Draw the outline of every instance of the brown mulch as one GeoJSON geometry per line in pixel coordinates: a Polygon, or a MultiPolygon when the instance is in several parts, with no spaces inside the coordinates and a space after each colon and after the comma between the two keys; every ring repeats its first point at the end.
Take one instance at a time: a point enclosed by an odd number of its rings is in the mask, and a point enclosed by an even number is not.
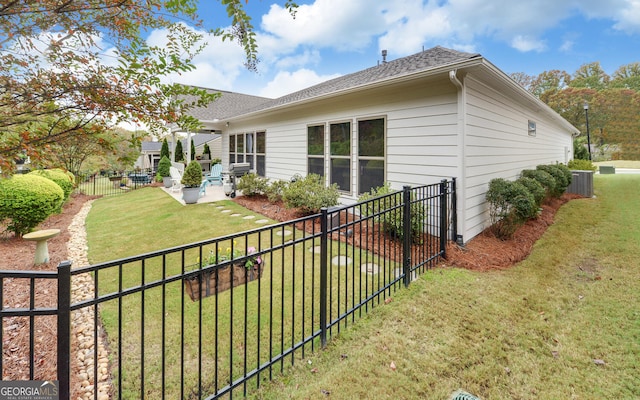
{"type": "MultiPolygon", "coordinates": [[[[481,271],[507,268],[525,259],[530,253],[534,243],[541,237],[549,226],[553,224],[555,214],[562,205],[575,198],[582,198],[578,195],[566,194],[559,199],[548,200],[542,207],[542,213],[537,219],[528,221],[524,226],[518,229],[511,240],[503,240],[496,238],[489,229],[486,230],[461,247],[454,243],[448,244],[446,265],[481,271]]],[[[270,204],[264,196],[258,196],[248,197],[242,196],[235,199],[235,202],[245,207],[270,218],[282,222],[304,216],[295,209],[288,209],[281,203],[270,204]]],[[[387,247],[388,253],[400,255],[400,244],[390,239],[383,242],[387,247]],[[396,249],[389,251],[389,245],[394,245],[396,249]]],[[[354,232],[353,239],[357,244],[376,252],[376,249],[372,249],[369,243],[381,243],[380,240],[364,240],[365,243],[358,243],[359,232],[354,232]]],[[[379,234],[377,230],[368,231],[364,236],[379,234]]],[[[316,233],[319,229],[316,224],[316,233]]],[[[344,216],[341,222],[344,223],[344,216]]]]}
{"type": "MultiPolygon", "coordinates": [[[[446,265],[478,270],[505,269],[526,258],[535,242],[553,222],[554,214],[562,204],[580,196],[567,195],[544,205],[542,215],[537,220],[531,221],[517,231],[512,240],[504,241],[498,239],[486,230],[461,248],[454,244],[448,245],[446,265]]],[[[65,206],[61,214],[54,215],[41,224],[38,229],[58,228],[62,233],[48,241],[50,261],[37,267],[33,266],[35,243],[27,241],[6,232],[0,236],[0,270],[27,270],[54,271],[60,263],[68,258],[66,244],[69,239],[68,227],[76,213],[80,210],[84,203],[94,197],[75,194],[65,206]]],[[[28,372],[28,319],[11,318],[4,321],[3,344],[3,379],[21,380],[29,379],[28,372]]],[[[56,379],[56,365],[55,352],[56,334],[55,319],[47,317],[41,317],[36,320],[36,374],[35,379],[56,379]]],[[[287,209],[282,203],[271,204],[262,196],[248,198],[242,196],[235,199],[236,203],[272,219],[280,221],[286,221],[302,217],[301,213],[294,209],[287,209]]],[[[4,307],[28,307],[28,280],[4,279],[4,307]]],[[[55,282],[38,281],[36,288],[36,307],[53,306],[56,298],[55,282]]],[[[4,227],[0,224],[0,231],[4,231],[4,227]]],[[[353,235],[356,239],[360,235],[353,235]]]]}

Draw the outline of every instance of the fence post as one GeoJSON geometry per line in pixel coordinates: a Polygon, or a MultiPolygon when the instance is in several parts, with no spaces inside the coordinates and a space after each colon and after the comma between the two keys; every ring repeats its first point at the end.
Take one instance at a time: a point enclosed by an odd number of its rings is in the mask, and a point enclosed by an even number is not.
{"type": "Polygon", "coordinates": [[[456,183],[456,179],[454,176],[452,179],[451,189],[449,193],[451,197],[451,201],[452,207],[451,206],[452,218],[452,236],[451,240],[455,242],[458,240],[457,225],[457,204],[456,183]]]}
{"type": "Polygon", "coordinates": [[[443,258],[446,258],[446,242],[448,227],[448,223],[447,212],[448,208],[447,199],[447,180],[443,179],[440,183],[440,205],[439,203],[440,211],[440,250],[442,254],[443,258]]]}
{"type": "Polygon", "coordinates": [[[327,272],[328,265],[327,261],[328,255],[328,238],[329,234],[328,229],[328,209],[324,206],[321,210],[321,219],[320,223],[321,227],[320,248],[320,302],[319,306],[320,326],[320,339],[322,348],[325,348],[327,343],[327,272]]]}
{"type": "Polygon", "coordinates": [[[57,310],[57,370],[59,385],[59,399],[70,399],[70,369],[71,347],[71,313],[70,309],[71,303],[71,261],[62,261],[58,266],[58,270],[57,289],[58,293],[57,310]]]}
{"type": "Polygon", "coordinates": [[[404,283],[405,287],[409,286],[411,278],[410,267],[411,269],[411,245],[412,241],[411,228],[411,197],[410,186],[406,185],[403,188],[403,261],[403,265],[404,283]]]}

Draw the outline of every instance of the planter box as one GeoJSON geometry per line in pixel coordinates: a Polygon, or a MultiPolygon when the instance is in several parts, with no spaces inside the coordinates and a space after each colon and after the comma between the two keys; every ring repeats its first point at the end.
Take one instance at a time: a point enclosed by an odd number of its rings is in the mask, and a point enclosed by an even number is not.
{"type": "Polygon", "coordinates": [[[261,264],[254,264],[252,268],[247,268],[243,265],[235,265],[203,271],[193,277],[183,278],[185,290],[193,302],[215,294],[246,283],[261,278],[263,269],[263,263],[261,264]],[[233,279],[231,275],[233,269],[233,279]]]}

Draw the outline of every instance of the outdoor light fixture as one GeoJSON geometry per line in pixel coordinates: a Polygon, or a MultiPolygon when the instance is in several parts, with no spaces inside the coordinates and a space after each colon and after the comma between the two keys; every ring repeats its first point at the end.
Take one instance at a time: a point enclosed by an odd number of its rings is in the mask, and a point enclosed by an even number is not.
{"type": "Polygon", "coordinates": [[[585,111],[586,125],[587,134],[588,146],[589,160],[591,161],[592,159],[590,141],[589,121],[588,116],[588,112],[589,106],[587,102],[585,100],[583,107],[585,111]]]}

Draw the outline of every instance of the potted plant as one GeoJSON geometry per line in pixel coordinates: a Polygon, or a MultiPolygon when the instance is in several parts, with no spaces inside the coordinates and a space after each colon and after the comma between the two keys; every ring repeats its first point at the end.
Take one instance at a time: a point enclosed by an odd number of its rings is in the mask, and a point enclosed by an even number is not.
{"type": "Polygon", "coordinates": [[[194,276],[184,279],[185,288],[188,294],[193,301],[224,291],[236,286],[261,278],[264,265],[261,256],[256,251],[256,247],[248,247],[246,257],[235,247],[236,243],[234,240],[234,251],[227,247],[226,251],[219,250],[217,254],[211,250],[208,255],[204,256],[201,263],[199,257],[196,262],[197,267],[204,267],[216,265],[213,269],[207,269],[194,276]],[[231,261],[231,264],[228,263],[222,266],[217,266],[217,264],[231,261]]]}
{"type": "Polygon", "coordinates": [[[164,155],[158,163],[158,169],[157,174],[162,178],[165,188],[171,188],[172,184],[170,173],[171,162],[169,158],[164,155]]]}
{"type": "Polygon", "coordinates": [[[200,164],[196,161],[191,161],[186,168],[182,177],[181,183],[184,185],[183,190],[183,198],[186,204],[192,204],[197,203],[198,197],[199,199],[200,186],[202,182],[202,170],[200,164]]]}
{"type": "Polygon", "coordinates": [[[202,159],[205,160],[210,160],[211,158],[211,154],[209,145],[206,143],[205,142],[203,149],[202,159]]]}

